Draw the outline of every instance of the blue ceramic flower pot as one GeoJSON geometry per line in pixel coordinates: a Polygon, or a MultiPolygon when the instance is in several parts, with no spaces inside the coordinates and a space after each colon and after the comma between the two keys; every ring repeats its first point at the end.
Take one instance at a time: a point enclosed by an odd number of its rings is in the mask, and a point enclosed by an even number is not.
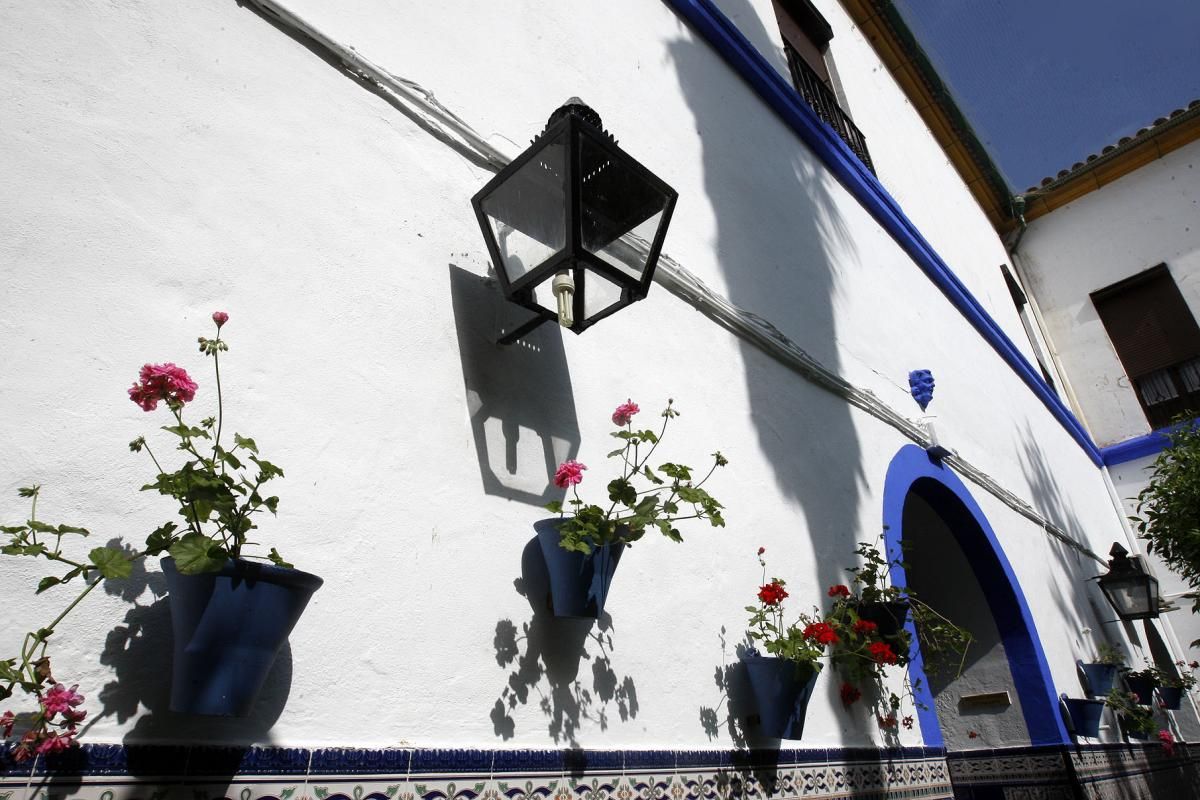
{"type": "Polygon", "coordinates": [[[1118,667],[1114,665],[1095,663],[1085,663],[1078,660],[1077,664],[1085,676],[1089,694],[1095,696],[1105,696],[1110,692],[1114,685],[1118,672],[1118,667]]]}
{"type": "Polygon", "coordinates": [[[802,739],[807,706],[812,694],[821,665],[802,664],[772,656],[744,655],[742,659],[759,714],[762,734],[771,738],[790,739],[802,739]]]}
{"type": "Polygon", "coordinates": [[[588,554],[565,550],[560,545],[558,527],[562,520],[558,518],[535,521],[534,526],[549,574],[554,615],[558,617],[598,618],[602,613],[615,571],[626,545],[621,543],[596,547],[588,554]]]}
{"type": "Polygon", "coordinates": [[[1136,677],[1130,677],[1126,676],[1125,681],[1129,691],[1136,695],[1140,705],[1151,705],[1153,702],[1153,695],[1156,684],[1154,678],[1136,677]]]}
{"type": "Polygon", "coordinates": [[[203,715],[243,716],[248,713],[280,649],[303,612],[313,592],[324,583],[320,577],[298,570],[239,560],[230,561],[218,572],[190,575],[180,574],[169,556],[160,562],[168,584],[174,643],[174,654],[170,710],[203,715]]]}
{"type": "Polygon", "coordinates": [[[1172,687],[1158,686],[1158,693],[1164,707],[1169,710],[1180,710],[1181,706],[1183,691],[1181,687],[1172,687]]]}
{"type": "Polygon", "coordinates": [[[1061,699],[1067,709],[1074,735],[1095,738],[1099,736],[1099,727],[1105,703],[1103,700],[1067,698],[1063,695],[1061,699]]]}

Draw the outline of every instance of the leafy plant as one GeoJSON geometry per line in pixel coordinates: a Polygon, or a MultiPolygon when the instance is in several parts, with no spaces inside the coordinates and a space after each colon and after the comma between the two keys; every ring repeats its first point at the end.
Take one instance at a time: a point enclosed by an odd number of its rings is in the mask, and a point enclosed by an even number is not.
{"type": "MultiPolygon", "coordinates": [[[[166,472],[142,436],[129,444],[133,452],[146,451],[158,471],[156,479],[141,490],[156,491],[177,501],[183,528],[172,520],[155,532],[155,544],[166,543],[180,573],[195,574],[220,570],[229,559],[241,558],[251,530],[257,528],[253,518],[265,510],[275,515],[279,497],[265,496],[264,485],[284,475],[281,469],[261,456],[253,439],[233,433],[233,447],[221,446],[224,418],[219,363],[220,353],[228,351],[228,345],[221,337],[221,329],[229,317],[222,311],[212,315],[218,332],[216,338],[199,337],[200,351],[213,359],[217,397],[217,416],[201,419],[198,426],[187,425],[183,417],[184,406],[194,395],[195,385],[183,370],[173,364],[144,365],[138,382],[129,391],[131,399],[147,412],[155,410],[160,400],[165,402],[176,423],[161,428],[179,439],[177,449],[185,454],[186,461],[174,472],[166,472]]],[[[291,567],[273,547],[266,558],[278,566],[291,567]]]]}
{"type": "MultiPolygon", "coordinates": [[[[906,568],[906,564],[898,559],[888,560],[881,552],[882,535],[874,542],[859,542],[855,552],[862,560],[861,565],[845,569],[852,577],[853,590],[846,602],[860,610],[864,606],[876,603],[904,602],[908,604],[917,633],[927,674],[949,674],[951,669],[956,677],[961,674],[967,651],[973,639],[972,635],[920,599],[912,588],[893,585],[890,578],[892,565],[906,568]]],[[[907,632],[902,630],[895,638],[897,652],[907,654],[911,645],[907,632]]]]}
{"type": "MultiPolygon", "coordinates": [[[[621,474],[607,485],[609,507],[584,503],[575,487],[582,481],[586,466],[573,460],[561,463],[553,480],[559,488],[570,489],[575,497],[566,503],[572,509],[559,527],[561,548],[590,554],[593,547],[640,540],[648,528],[657,527],[664,536],[676,542],[684,541],[675,523],[691,519],[705,519],[714,527],[724,527],[723,506],[702,487],[718,468],[727,465],[727,460],[719,451],[713,454],[713,465],[701,480],[694,482],[692,467],[666,461],[653,470],[648,464],[664,435],[669,422],[680,415],[670,399],[662,415],[662,428],[656,433],[651,429],[634,430],[631,418],[641,410],[631,400],[615,409],[611,420],[621,428],[611,434],[624,443],[607,456],[621,460],[621,474]]],[[[564,514],[563,502],[553,501],[545,507],[553,513],[564,514]]]]}
{"type": "MultiPolygon", "coordinates": [[[[5,542],[0,551],[4,555],[46,560],[61,571],[57,574],[44,577],[38,582],[37,593],[80,580],[85,586],[59,615],[46,625],[26,634],[17,657],[0,660],[0,700],[9,699],[18,688],[35,698],[37,708],[11,753],[15,761],[22,762],[38,754],[50,754],[70,747],[87,712],[79,707],[85,698],[76,692],[77,685],[68,689],[54,678],[47,653],[48,641],[68,614],[106,578],[124,578],[131,574],[132,562],[149,554],[110,546],[90,549],[85,558],[64,552],[63,541],[89,536],[89,530],[78,526],[46,523],[37,518],[37,509],[41,486],[19,488],[18,495],[31,501],[29,517],[23,524],[0,526],[5,542]]],[[[10,710],[0,716],[0,734],[5,738],[11,737],[17,718],[10,710]]]]}
{"type": "Polygon", "coordinates": [[[1124,676],[1126,679],[1143,680],[1148,680],[1157,683],[1159,671],[1155,666],[1147,664],[1144,669],[1127,671],[1124,676]]]}
{"type": "Polygon", "coordinates": [[[1118,688],[1114,688],[1110,691],[1105,700],[1105,705],[1116,712],[1122,724],[1126,731],[1148,734],[1154,731],[1156,727],[1151,709],[1139,704],[1136,695],[1118,688]]]}
{"type": "Polygon", "coordinates": [[[1160,687],[1177,688],[1190,691],[1198,684],[1194,672],[1195,668],[1200,667],[1200,662],[1194,661],[1190,662],[1178,661],[1175,663],[1176,671],[1169,671],[1156,667],[1157,682],[1160,687]]]}
{"type": "MultiPolygon", "coordinates": [[[[1200,428],[1183,417],[1167,433],[1171,446],[1161,452],[1152,466],[1148,485],[1137,495],[1137,516],[1131,517],[1140,537],[1147,542],[1147,549],[1156,555],[1171,569],[1181,576],[1194,591],[1190,593],[1193,613],[1200,613],[1200,428]]],[[[1200,647],[1200,640],[1195,640],[1189,646],[1200,647]]]]}
{"type": "MultiPolygon", "coordinates": [[[[148,413],[164,401],[176,421],[162,429],[179,439],[177,448],[189,457],[179,469],[166,473],[142,436],[130,443],[130,450],[148,453],[158,472],[155,481],[141,488],[172,497],[178,503],[183,525],[171,520],[151,532],[141,550],[111,546],[93,548],[84,556],[66,552],[63,543],[90,533],[80,526],[47,524],[36,517],[41,486],[21,487],[18,495],[31,501],[30,517],[22,524],[0,526],[0,554],[46,560],[60,570],[39,580],[37,593],[81,580],[85,587],[51,623],[26,634],[18,656],[0,660],[0,701],[11,697],[18,688],[35,698],[39,710],[31,716],[11,754],[18,761],[68,748],[72,744],[86,712],[78,707],[85,701],[75,685],[68,689],[53,677],[46,645],[61,623],[103,580],[129,578],[134,561],[170,552],[182,574],[219,570],[231,558],[241,558],[256,516],[264,510],[275,513],[279,498],[263,494],[262,487],[284,472],[260,456],[254,440],[233,433],[233,448],[222,447],[223,413],[218,354],[229,349],[219,333],[229,316],[220,310],[212,315],[218,333],[216,339],[199,338],[201,352],[213,358],[217,391],[217,415],[192,426],[183,421],[183,407],[194,399],[197,385],[183,369],[172,363],[144,365],[128,396],[148,413]]],[[[10,711],[0,715],[0,733],[9,738],[17,726],[17,717],[10,711]]],[[[272,547],[267,558],[279,566],[290,567],[272,547]]]]}
{"type": "Polygon", "coordinates": [[[792,661],[799,665],[807,664],[816,667],[825,653],[826,647],[838,641],[838,633],[827,620],[800,615],[797,621],[789,624],[785,622],[782,601],[789,596],[783,579],[774,577],[766,581],[765,548],[759,548],[758,559],[763,571],[761,585],[758,592],[758,605],[744,607],[750,613],[748,637],[770,655],[792,661]]]}
{"type": "Polygon", "coordinates": [[[1094,663],[1112,666],[1122,667],[1126,664],[1123,652],[1118,648],[1107,642],[1101,642],[1097,648],[1097,655],[1094,663]]]}

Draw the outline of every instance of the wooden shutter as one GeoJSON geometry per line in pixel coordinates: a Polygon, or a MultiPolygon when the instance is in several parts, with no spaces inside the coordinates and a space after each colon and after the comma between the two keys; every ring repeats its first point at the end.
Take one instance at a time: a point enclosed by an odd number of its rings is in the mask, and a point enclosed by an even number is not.
{"type": "Polygon", "coordinates": [[[1091,298],[1117,354],[1129,377],[1133,379],[1200,356],[1200,329],[1164,263],[1142,273],[1091,294],[1091,298]]]}

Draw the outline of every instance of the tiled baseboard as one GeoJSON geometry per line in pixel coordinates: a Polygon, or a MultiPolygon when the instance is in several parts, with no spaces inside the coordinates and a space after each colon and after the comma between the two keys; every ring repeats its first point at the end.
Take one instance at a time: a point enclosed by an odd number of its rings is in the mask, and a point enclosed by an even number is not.
{"type": "Polygon", "coordinates": [[[695,751],[477,750],[396,749],[392,750],[181,747],[87,745],[63,757],[35,763],[29,770],[0,762],[0,800],[267,800],[635,800],[730,800],[777,797],[948,800],[952,797],[943,751],[935,748],[876,749],[695,751]]]}
{"type": "Polygon", "coordinates": [[[947,759],[956,800],[1153,800],[1160,798],[1187,800],[1200,797],[1200,746],[1179,744],[1171,755],[1159,744],[1140,745],[1099,745],[1072,747],[1017,748],[950,754],[947,759]]]}
{"type": "Polygon", "coordinates": [[[1173,757],[1157,745],[1015,748],[946,754],[940,748],[620,751],[568,750],[231,748],[206,746],[89,745],[56,757],[16,766],[0,749],[0,800],[417,800],[769,800],[793,798],[853,798],[863,800],[1123,800],[1200,797],[1200,747],[1179,744],[1173,757]]]}

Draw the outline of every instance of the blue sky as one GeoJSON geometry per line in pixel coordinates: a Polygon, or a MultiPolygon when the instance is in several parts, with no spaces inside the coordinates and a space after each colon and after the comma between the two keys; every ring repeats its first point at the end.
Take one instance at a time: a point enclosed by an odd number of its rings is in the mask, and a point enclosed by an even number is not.
{"type": "Polygon", "coordinates": [[[925,0],[893,0],[1014,192],[1020,193],[1071,165],[1200,97],[1200,0],[925,0]]]}

